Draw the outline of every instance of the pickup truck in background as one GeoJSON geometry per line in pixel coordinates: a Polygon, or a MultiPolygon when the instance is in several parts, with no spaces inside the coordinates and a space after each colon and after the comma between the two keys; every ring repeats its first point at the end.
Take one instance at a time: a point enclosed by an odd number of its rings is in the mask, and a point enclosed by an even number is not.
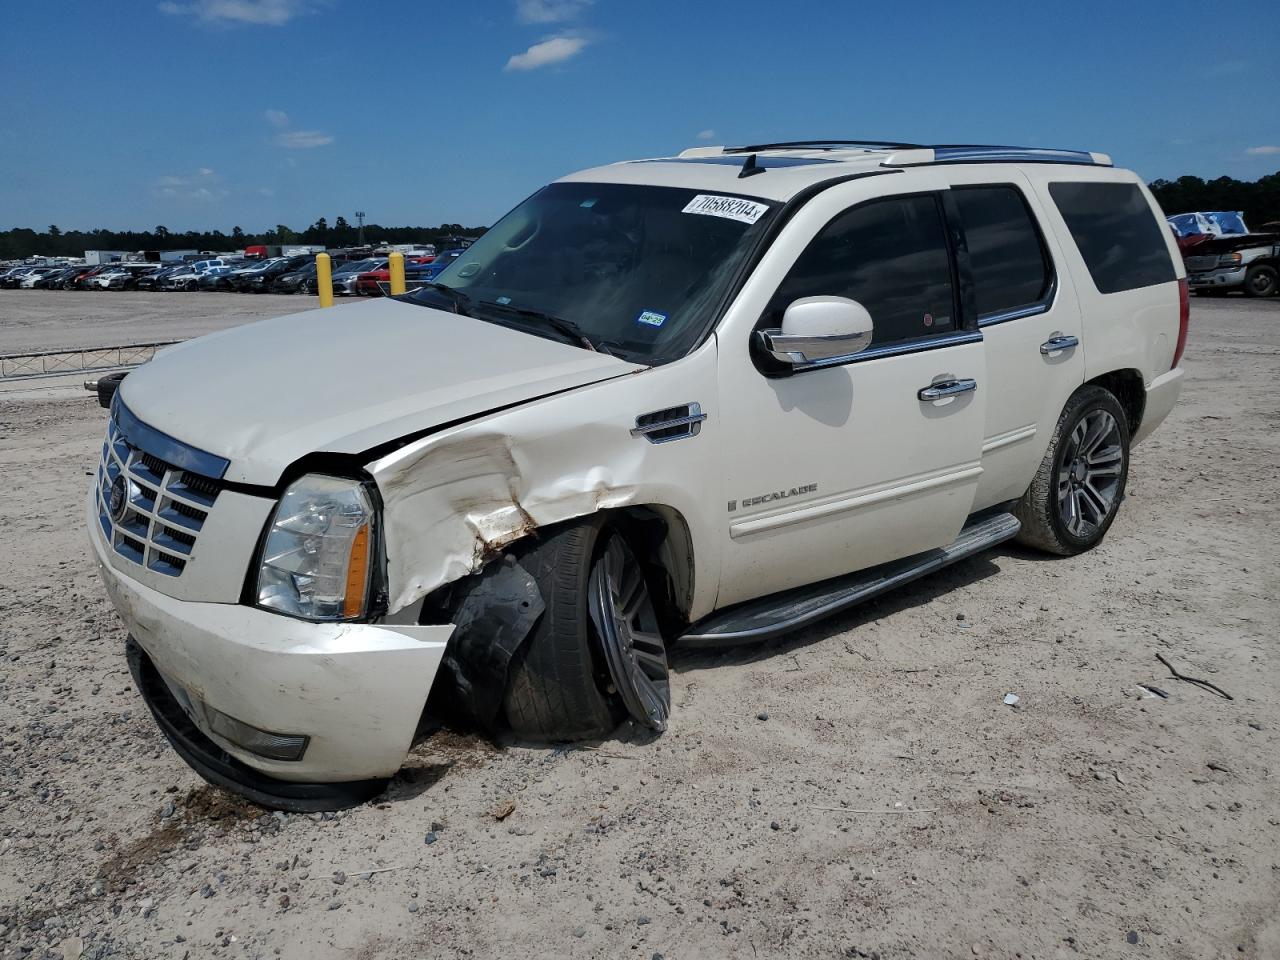
{"type": "Polygon", "coordinates": [[[1280,232],[1217,237],[1207,239],[1184,252],[1189,288],[1198,295],[1223,295],[1237,289],[1248,297],[1268,297],[1280,292],[1280,232]]]}

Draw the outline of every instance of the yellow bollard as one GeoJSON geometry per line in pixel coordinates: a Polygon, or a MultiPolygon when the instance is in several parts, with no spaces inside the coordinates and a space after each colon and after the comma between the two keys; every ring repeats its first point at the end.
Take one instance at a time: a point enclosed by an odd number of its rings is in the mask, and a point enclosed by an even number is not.
{"type": "Polygon", "coordinates": [[[389,256],[390,290],[392,296],[403,295],[406,291],[404,260],[404,253],[392,252],[389,256]]]}
{"type": "Polygon", "coordinates": [[[316,282],[321,307],[332,307],[334,300],[332,278],[331,257],[326,253],[319,253],[316,257],[316,282]]]}

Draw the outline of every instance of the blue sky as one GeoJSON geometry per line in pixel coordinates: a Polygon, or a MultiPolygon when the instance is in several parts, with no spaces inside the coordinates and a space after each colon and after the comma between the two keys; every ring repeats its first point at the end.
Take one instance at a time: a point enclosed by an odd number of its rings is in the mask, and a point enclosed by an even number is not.
{"type": "Polygon", "coordinates": [[[1280,68],[1272,34],[1255,26],[1275,22],[1274,1],[1142,0],[1074,3],[838,2],[834,0],[507,0],[360,2],[356,0],[48,0],[6,5],[0,53],[0,228],[15,226],[264,229],[282,222],[296,229],[360,209],[383,224],[488,223],[546,181],[572,170],[618,159],[667,154],[692,144],[821,137],[1010,143],[1102,150],[1148,179],[1188,173],[1249,179],[1280,169],[1280,68]]]}

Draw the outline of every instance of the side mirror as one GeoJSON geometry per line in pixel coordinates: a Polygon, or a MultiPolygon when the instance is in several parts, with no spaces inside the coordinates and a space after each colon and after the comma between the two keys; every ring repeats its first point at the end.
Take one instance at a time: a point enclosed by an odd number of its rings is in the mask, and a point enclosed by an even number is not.
{"type": "Polygon", "coordinates": [[[870,346],[873,334],[873,321],[867,309],[856,301],[838,296],[815,296],[795,300],[785,310],[781,329],[760,330],[759,336],[762,347],[776,359],[793,366],[855,355],[870,346]]]}

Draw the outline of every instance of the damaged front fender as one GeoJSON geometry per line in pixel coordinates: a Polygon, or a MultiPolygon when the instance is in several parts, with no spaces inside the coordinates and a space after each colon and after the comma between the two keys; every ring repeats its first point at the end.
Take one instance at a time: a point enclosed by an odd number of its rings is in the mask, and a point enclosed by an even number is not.
{"type": "Polygon", "coordinates": [[[687,577],[686,613],[693,618],[711,610],[718,581],[719,547],[712,504],[721,502],[720,485],[713,471],[717,441],[714,340],[681,361],[537,400],[422,438],[367,465],[384,503],[389,613],[405,609],[437,588],[479,571],[508,546],[549,525],[617,508],[654,505],[682,516],[694,557],[687,577]],[[658,445],[632,433],[638,416],[688,401],[700,403],[708,418],[696,436],[658,445]]]}

